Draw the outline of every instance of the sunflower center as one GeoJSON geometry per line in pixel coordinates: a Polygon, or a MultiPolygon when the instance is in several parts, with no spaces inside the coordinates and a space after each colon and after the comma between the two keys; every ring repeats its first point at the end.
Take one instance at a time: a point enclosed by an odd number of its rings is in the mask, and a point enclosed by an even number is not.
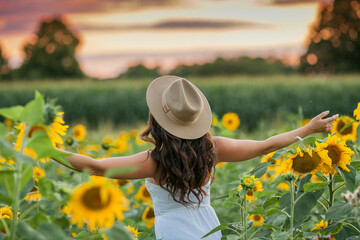
{"type": "Polygon", "coordinates": [[[143,196],[147,198],[150,198],[150,195],[146,188],[144,188],[142,192],[143,196]]]}
{"type": "Polygon", "coordinates": [[[79,130],[75,130],[74,132],[74,136],[78,137],[79,135],[80,137],[80,131],[79,130]]]}
{"type": "Polygon", "coordinates": [[[260,215],[256,214],[254,216],[254,220],[256,221],[260,221],[261,220],[260,215]]]}
{"type": "Polygon", "coordinates": [[[253,197],[253,191],[251,190],[250,189],[247,193],[247,195],[251,197],[252,195],[253,197]]]}
{"type": "Polygon", "coordinates": [[[351,124],[348,128],[347,126],[343,131],[341,131],[344,126],[346,125],[345,122],[341,121],[340,121],[337,126],[337,132],[343,135],[346,135],[351,133],[352,131],[352,126],[351,124]]]}
{"type": "Polygon", "coordinates": [[[146,219],[151,219],[155,217],[153,208],[150,208],[146,215],[146,219]]]}
{"type": "Polygon", "coordinates": [[[332,165],[336,165],[340,160],[341,153],[339,149],[335,146],[331,145],[326,148],[327,151],[328,149],[328,155],[331,159],[332,161],[332,165]]]}
{"type": "Polygon", "coordinates": [[[228,124],[232,124],[234,122],[231,120],[232,119],[228,120],[228,124]]]}
{"type": "Polygon", "coordinates": [[[306,152],[304,152],[303,157],[299,156],[298,156],[293,159],[293,169],[298,172],[301,173],[307,173],[312,171],[317,168],[321,161],[321,160],[318,154],[314,152],[312,157],[306,152]]]}
{"type": "Polygon", "coordinates": [[[82,203],[83,201],[84,205],[90,209],[95,209],[95,210],[104,208],[105,207],[109,205],[111,199],[111,195],[105,194],[107,195],[107,199],[102,199],[101,195],[101,191],[100,187],[95,187],[91,188],[85,192],[82,198],[82,203]]]}

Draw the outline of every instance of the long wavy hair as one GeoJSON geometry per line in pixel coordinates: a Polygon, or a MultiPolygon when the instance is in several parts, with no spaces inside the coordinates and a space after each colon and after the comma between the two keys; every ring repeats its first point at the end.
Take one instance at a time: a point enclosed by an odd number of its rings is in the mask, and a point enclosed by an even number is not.
{"type": "Polygon", "coordinates": [[[156,173],[155,177],[162,188],[169,192],[173,199],[184,206],[188,206],[195,203],[199,206],[207,192],[202,188],[211,178],[211,182],[214,178],[212,172],[215,162],[215,156],[213,143],[211,134],[209,132],[197,139],[189,140],[177,137],[169,133],[161,127],[150,113],[149,115],[148,126],[140,135],[141,139],[147,142],[154,144],[154,147],[150,153],[156,164],[156,173]],[[196,203],[189,198],[192,193],[197,199],[196,203]]]}

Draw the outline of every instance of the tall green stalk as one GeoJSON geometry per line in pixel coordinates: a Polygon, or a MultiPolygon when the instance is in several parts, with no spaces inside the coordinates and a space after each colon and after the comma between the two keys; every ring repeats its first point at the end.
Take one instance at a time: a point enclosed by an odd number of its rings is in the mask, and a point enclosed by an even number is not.
{"type": "Polygon", "coordinates": [[[244,196],[244,205],[243,203],[244,209],[244,219],[245,235],[245,240],[247,240],[247,222],[248,224],[247,217],[247,203],[246,196],[244,196]]]}
{"type": "Polygon", "coordinates": [[[335,177],[333,177],[329,172],[329,183],[328,187],[329,191],[329,208],[333,205],[334,201],[334,181],[335,177]]]}
{"type": "MultiPolygon", "coordinates": [[[[16,229],[18,222],[18,217],[19,207],[20,201],[19,201],[21,189],[22,173],[23,162],[19,159],[16,159],[16,162],[14,176],[14,184],[13,201],[12,205],[13,211],[13,218],[11,223],[9,240],[13,240],[15,239],[15,235],[16,229]]],[[[23,154],[25,147],[24,140],[26,137],[28,133],[29,129],[27,126],[25,126],[23,138],[21,142],[21,146],[20,150],[23,154]]]]}
{"type": "Polygon", "coordinates": [[[294,194],[295,194],[293,180],[290,180],[290,197],[291,197],[290,201],[291,205],[290,208],[291,206],[290,213],[290,227],[291,239],[293,239],[293,235],[294,229],[293,224],[294,226],[294,204],[295,206],[294,197],[295,199],[294,194]]]}

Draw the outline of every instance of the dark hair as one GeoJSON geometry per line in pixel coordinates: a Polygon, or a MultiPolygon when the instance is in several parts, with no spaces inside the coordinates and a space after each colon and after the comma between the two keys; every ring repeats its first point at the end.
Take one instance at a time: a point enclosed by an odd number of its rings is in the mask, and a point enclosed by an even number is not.
{"type": "Polygon", "coordinates": [[[151,156],[154,160],[156,164],[156,173],[155,177],[162,188],[169,192],[175,201],[185,206],[195,203],[199,206],[206,193],[202,188],[210,179],[214,179],[212,172],[215,162],[215,156],[212,137],[209,132],[197,139],[190,140],[177,137],[169,133],[161,127],[150,113],[149,115],[148,126],[146,130],[140,134],[141,139],[151,143],[155,146],[151,151],[151,156]],[[190,193],[194,194],[198,201],[195,202],[190,199],[190,193]],[[166,181],[165,185],[161,184],[166,181]]]}

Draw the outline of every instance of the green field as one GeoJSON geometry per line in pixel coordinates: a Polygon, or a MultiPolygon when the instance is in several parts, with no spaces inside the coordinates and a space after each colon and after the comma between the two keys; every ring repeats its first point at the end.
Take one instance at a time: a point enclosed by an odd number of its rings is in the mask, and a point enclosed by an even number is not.
{"type": "MultiPolygon", "coordinates": [[[[228,77],[224,76],[205,78],[195,78],[191,79],[204,93],[207,97],[214,113],[220,116],[227,112],[236,112],[240,117],[244,128],[252,130],[259,126],[264,121],[276,121],[285,117],[289,114],[298,114],[300,106],[305,117],[311,117],[320,112],[327,109],[337,113],[351,115],[355,103],[359,100],[360,84],[360,75],[312,76],[303,76],[291,75],[289,76],[259,76],[255,77],[239,76],[228,77]]],[[[134,80],[107,80],[103,81],[87,80],[42,81],[30,82],[14,82],[0,83],[0,107],[7,107],[15,105],[23,105],[34,97],[34,89],[44,94],[46,98],[56,98],[66,113],[65,120],[70,123],[85,123],[92,128],[98,127],[104,123],[115,126],[126,125],[142,124],[146,121],[148,113],[145,98],[146,89],[151,80],[144,79],[134,80]]]]}

